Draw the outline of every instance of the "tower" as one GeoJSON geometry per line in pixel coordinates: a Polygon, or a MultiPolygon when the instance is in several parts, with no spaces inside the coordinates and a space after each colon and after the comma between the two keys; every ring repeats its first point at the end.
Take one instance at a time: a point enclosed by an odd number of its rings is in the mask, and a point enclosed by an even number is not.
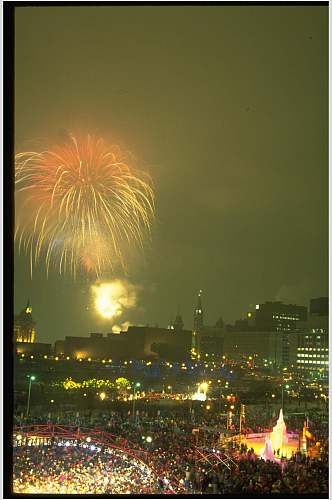
{"type": "Polygon", "coordinates": [[[202,290],[199,290],[197,304],[194,310],[194,327],[192,335],[192,340],[191,355],[192,359],[200,359],[199,340],[199,336],[202,331],[203,327],[203,313],[201,297],[202,295],[202,290]]]}
{"type": "Polygon", "coordinates": [[[198,333],[202,332],[203,324],[203,313],[201,297],[202,295],[202,290],[199,290],[197,302],[197,305],[194,311],[194,330],[198,333]]]}
{"type": "Polygon", "coordinates": [[[34,343],[36,339],[36,334],[35,323],[32,317],[32,308],[28,299],[27,306],[21,312],[20,314],[15,317],[14,322],[14,340],[16,343],[23,342],[34,343]]]}
{"type": "Polygon", "coordinates": [[[184,324],[181,315],[178,313],[175,318],[175,320],[173,324],[174,328],[175,331],[179,331],[183,330],[184,324]]]}

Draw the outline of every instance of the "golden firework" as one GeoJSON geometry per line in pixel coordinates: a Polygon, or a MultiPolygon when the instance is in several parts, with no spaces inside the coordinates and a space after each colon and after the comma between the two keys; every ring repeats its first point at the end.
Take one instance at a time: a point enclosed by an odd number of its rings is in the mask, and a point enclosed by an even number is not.
{"type": "Polygon", "coordinates": [[[45,259],[47,274],[51,263],[58,268],[60,274],[68,271],[75,275],[80,267],[98,277],[105,271],[112,269],[117,262],[124,266],[123,249],[134,243],[142,249],[146,235],[150,235],[151,225],[154,215],[154,195],[150,177],[133,166],[133,161],[129,153],[122,151],[118,146],[108,146],[103,139],[89,135],[80,139],[70,135],[66,143],[41,152],[23,152],[15,155],[15,193],[16,209],[15,238],[19,247],[29,253],[31,274],[34,265],[38,263],[41,257],[45,259]]]}

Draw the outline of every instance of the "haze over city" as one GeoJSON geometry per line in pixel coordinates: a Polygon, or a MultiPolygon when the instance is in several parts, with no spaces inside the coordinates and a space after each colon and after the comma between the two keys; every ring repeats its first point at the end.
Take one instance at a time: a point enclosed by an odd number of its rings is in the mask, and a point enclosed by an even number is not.
{"type": "MultiPolygon", "coordinates": [[[[126,272],[108,273],[100,279],[125,278],[138,289],[136,305],[121,319],[136,324],[167,325],[180,309],[186,328],[192,328],[192,316],[198,290],[202,288],[207,322],[213,325],[221,315],[227,323],[239,318],[256,303],[274,299],[308,306],[309,298],[327,295],[328,279],[327,223],[328,185],[327,92],[327,51],[328,23],[324,8],[278,6],[265,9],[250,6],[241,8],[151,7],[115,6],[111,9],[96,7],[66,7],[65,22],[62,8],[23,8],[16,11],[15,58],[15,134],[17,151],[24,149],[29,142],[57,137],[63,130],[71,132],[91,131],[134,152],[140,166],[151,175],[155,192],[156,215],[150,240],[145,242],[144,252],[130,254],[126,272]]],[[[19,312],[30,298],[38,328],[38,339],[52,342],[65,335],[87,335],[89,331],[110,331],[113,324],[94,313],[91,288],[96,280],[82,273],[75,279],[51,269],[48,278],[42,263],[35,268],[31,279],[28,257],[15,249],[15,311],[19,312]]]]}

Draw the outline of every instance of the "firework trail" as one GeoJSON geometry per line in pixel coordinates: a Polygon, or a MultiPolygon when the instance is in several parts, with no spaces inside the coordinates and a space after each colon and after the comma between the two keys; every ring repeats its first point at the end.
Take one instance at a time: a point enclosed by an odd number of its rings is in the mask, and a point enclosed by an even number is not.
{"type": "Polygon", "coordinates": [[[105,271],[113,269],[116,262],[124,267],[123,248],[135,244],[142,249],[145,237],[150,234],[151,226],[154,216],[154,195],[150,178],[144,173],[135,168],[130,155],[116,146],[108,146],[103,139],[89,135],[79,139],[70,134],[66,141],[47,150],[39,152],[23,152],[15,155],[15,204],[16,210],[15,239],[21,251],[22,247],[30,256],[30,272],[41,258],[45,259],[47,274],[52,263],[61,273],[70,272],[75,276],[78,269],[82,268],[98,277],[105,271]]]}

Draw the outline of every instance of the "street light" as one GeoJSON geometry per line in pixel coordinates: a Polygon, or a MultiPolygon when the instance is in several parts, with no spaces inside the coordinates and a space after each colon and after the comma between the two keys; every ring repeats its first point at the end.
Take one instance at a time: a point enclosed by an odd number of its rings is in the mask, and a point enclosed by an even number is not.
{"type": "MultiPolygon", "coordinates": [[[[282,383],[282,389],[281,393],[282,399],[281,404],[282,410],[284,410],[284,387],[282,383]]],[[[289,389],[290,386],[288,385],[289,384],[285,385],[285,388],[288,389],[289,389]]]]}
{"type": "Polygon", "coordinates": [[[29,378],[29,383],[28,396],[27,407],[26,416],[30,415],[29,414],[30,404],[31,386],[33,381],[35,381],[36,377],[34,375],[30,375],[29,378]]]}
{"type": "Polygon", "coordinates": [[[132,407],[133,415],[133,419],[135,422],[135,402],[136,392],[136,388],[139,388],[141,386],[140,382],[136,382],[134,385],[133,400],[133,409],[132,407]]]}

